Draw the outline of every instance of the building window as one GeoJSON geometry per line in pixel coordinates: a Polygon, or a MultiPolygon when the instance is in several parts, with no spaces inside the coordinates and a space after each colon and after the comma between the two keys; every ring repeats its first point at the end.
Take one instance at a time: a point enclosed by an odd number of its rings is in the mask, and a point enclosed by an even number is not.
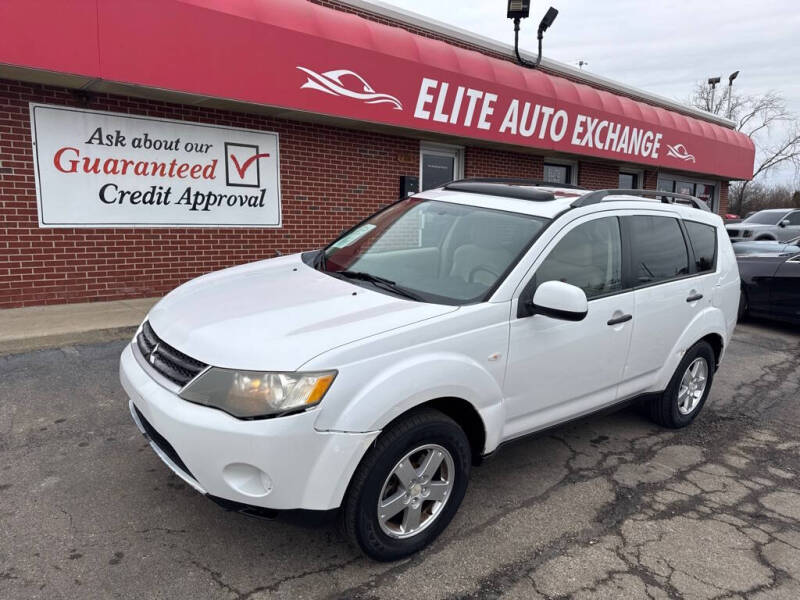
{"type": "Polygon", "coordinates": [[[692,195],[704,201],[712,211],[717,212],[717,204],[716,195],[717,187],[714,183],[694,181],[688,179],[680,178],[680,179],[667,176],[659,176],[657,184],[657,189],[661,191],[675,192],[683,194],[692,195]]]}
{"type": "Polygon", "coordinates": [[[707,184],[703,184],[697,183],[695,189],[695,195],[706,203],[710,207],[712,207],[714,203],[715,189],[714,185],[707,184]]]}
{"type": "Polygon", "coordinates": [[[563,184],[571,184],[573,181],[573,165],[564,164],[544,163],[543,170],[543,181],[548,183],[563,184]]]}
{"type": "Polygon", "coordinates": [[[627,172],[619,171],[619,180],[618,187],[621,189],[640,189],[640,178],[638,173],[627,172]]]}
{"type": "Polygon", "coordinates": [[[693,182],[676,180],[675,185],[675,192],[682,194],[690,195],[694,195],[695,191],[695,185],[693,182]]]}
{"type": "Polygon", "coordinates": [[[439,187],[454,180],[463,178],[463,149],[459,147],[424,143],[420,146],[420,190],[423,191],[439,187]]]}

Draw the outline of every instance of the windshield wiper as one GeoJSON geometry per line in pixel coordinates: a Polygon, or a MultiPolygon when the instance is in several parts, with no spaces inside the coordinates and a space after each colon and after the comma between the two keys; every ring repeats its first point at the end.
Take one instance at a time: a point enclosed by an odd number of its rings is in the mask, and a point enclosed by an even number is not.
{"type": "Polygon", "coordinates": [[[315,258],[313,266],[314,269],[325,271],[327,266],[327,259],[326,254],[323,248],[315,258]]]}
{"type": "Polygon", "coordinates": [[[330,274],[350,279],[360,280],[369,282],[377,286],[402,296],[418,301],[423,301],[423,298],[417,294],[398,285],[395,281],[368,273],[361,271],[344,270],[337,272],[330,272],[330,274]]]}

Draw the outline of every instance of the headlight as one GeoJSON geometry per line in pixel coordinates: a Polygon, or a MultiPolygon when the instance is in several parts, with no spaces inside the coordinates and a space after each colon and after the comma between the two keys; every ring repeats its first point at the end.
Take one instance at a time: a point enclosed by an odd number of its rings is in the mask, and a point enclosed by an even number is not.
{"type": "Polygon", "coordinates": [[[336,371],[299,373],[293,372],[267,372],[237,371],[212,367],[188,385],[179,395],[184,399],[220,409],[238,418],[254,418],[278,415],[311,407],[320,402],[336,376],[336,371]]]}

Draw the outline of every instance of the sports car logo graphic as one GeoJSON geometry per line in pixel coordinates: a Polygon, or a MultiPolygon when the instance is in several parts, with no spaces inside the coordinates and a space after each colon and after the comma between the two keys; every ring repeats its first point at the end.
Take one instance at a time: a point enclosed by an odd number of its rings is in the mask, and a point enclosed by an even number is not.
{"type": "Polygon", "coordinates": [[[695,164],[695,155],[689,154],[686,148],[683,144],[677,144],[674,146],[667,144],[668,151],[667,155],[685,161],[690,161],[695,164]]]}
{"type": "Polygon", "coordinates": [[[367,104],[380,104],[385,103],[392,104],[395,110],[402,110],[402,104],[396,97],[383,93],[378,93],[369,85],[365,79],[353,71],[344,69],[328,71],[320,74],[304,67],[296,67],[308,76],[307,81],[300,87],[306,89],[312,89],[337,96],[341,96],[361,101],[367,104]]]}

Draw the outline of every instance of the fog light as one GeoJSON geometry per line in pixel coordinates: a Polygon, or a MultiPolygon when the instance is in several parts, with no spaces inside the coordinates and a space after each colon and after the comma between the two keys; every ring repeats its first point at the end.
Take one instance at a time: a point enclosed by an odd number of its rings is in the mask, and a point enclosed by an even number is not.
{"type": "Polygon", "coordinates": [[[223,477],[226,483],[236,491],[243,495],[253,497],[263,497],[270,493],[272,489],[272,482],[269,476],[259,468],[248,464],[240,463],[234,463],[226,466],[223,470],[223,477]]]}

